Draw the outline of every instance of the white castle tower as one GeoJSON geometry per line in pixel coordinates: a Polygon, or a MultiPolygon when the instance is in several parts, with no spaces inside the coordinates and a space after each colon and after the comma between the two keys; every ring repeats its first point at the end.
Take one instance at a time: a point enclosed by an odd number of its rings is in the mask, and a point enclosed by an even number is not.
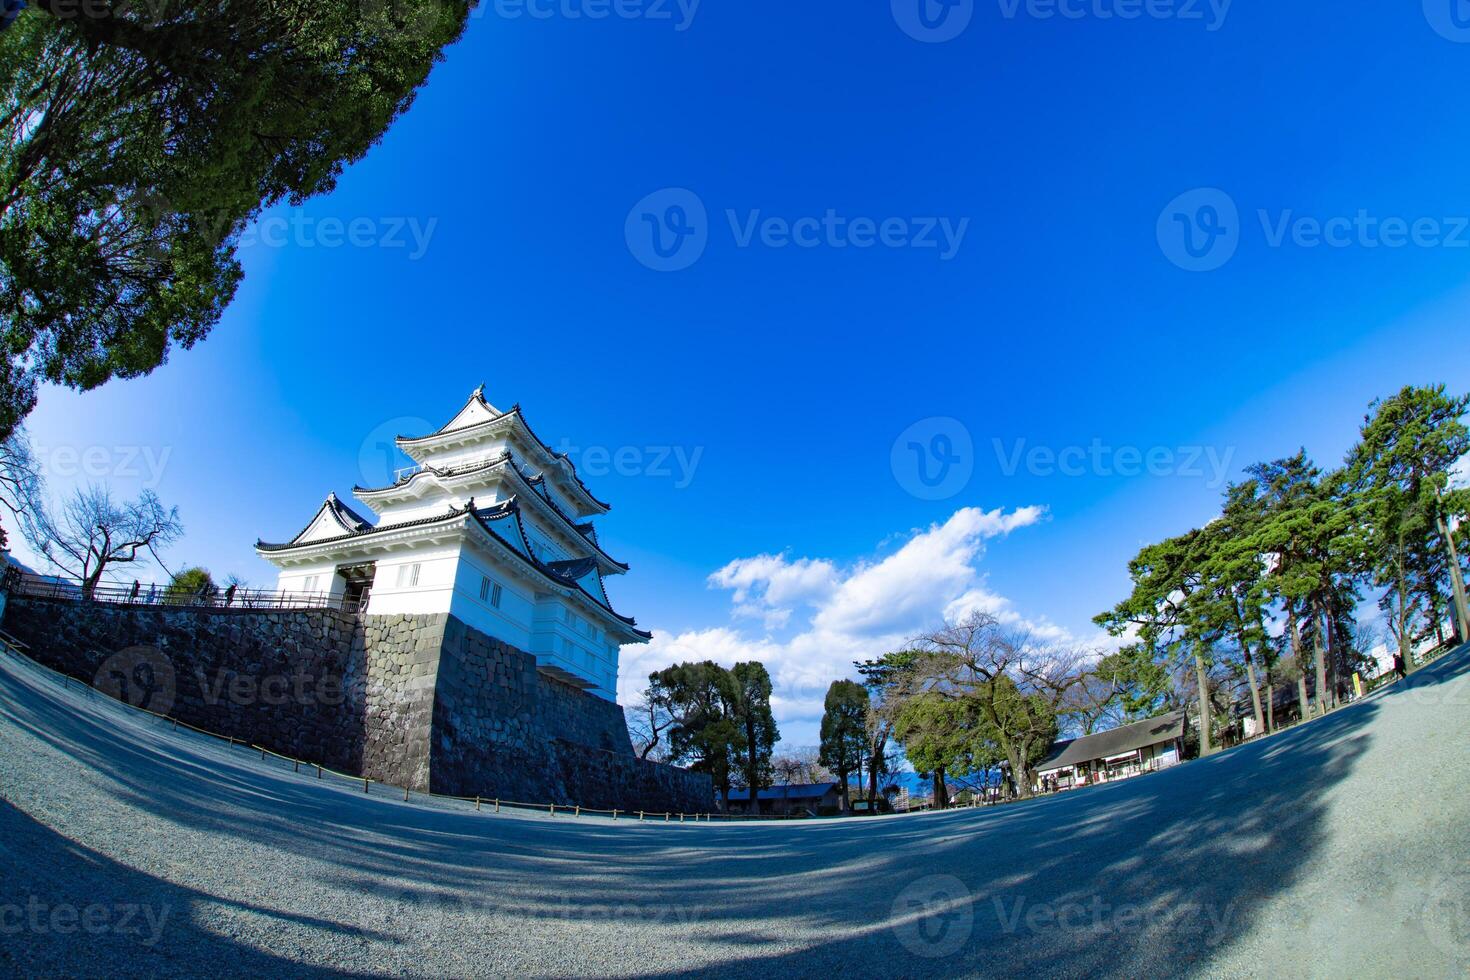
{"type": "Polygon", "coordinates": [[[518,405],[502,412],[486,401],[481,387],[446,425],[429,435],[396,438],[397,445],[416,463],[387,488],[354,488],[354,495],[378,516],[376,523],[362,518],[332,493],[300,534],[285,544],[257,543],[257,552],[279,569],[280,591],[321,594],[360,604],[367,615],[450,613],[466,624],[535,656],[539,670],[608,700],[615,700],[620,645],[646,642],[651,636],[611,608],[602,579],[628,570],[601,549],[591,519],[610,510],[580,480],[570,459],[549,449],[528,426],[518,405]]]}

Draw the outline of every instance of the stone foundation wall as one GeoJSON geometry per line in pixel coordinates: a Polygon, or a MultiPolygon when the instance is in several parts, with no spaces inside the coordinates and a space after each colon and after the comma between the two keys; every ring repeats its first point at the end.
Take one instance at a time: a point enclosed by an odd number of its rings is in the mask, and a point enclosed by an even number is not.
{"type": "Polygon", "coordinates": [[[633,752],[621,707],[538,672],[535,657],[486,635],[448,614],[364,616],[332,610],[261,611],[124,605],[11,595],[3,627],[29,645],[34,658],[141,707],[288,755],[399,786],[442,793],[603,809],[703,812],[714,806],[709,777],[638,760],[633,752]]]}
{"type": "Polygon", "coordinates": [[[349,773],[361,772],[367,679],[354,647],[358,617],[333,610],[260,611],[132,606],[11,595],[6,610],[3,628],[30,646],[29,654],[41,663],[82,680],[136,706],[177,718],[186,723],[349,773]]]}

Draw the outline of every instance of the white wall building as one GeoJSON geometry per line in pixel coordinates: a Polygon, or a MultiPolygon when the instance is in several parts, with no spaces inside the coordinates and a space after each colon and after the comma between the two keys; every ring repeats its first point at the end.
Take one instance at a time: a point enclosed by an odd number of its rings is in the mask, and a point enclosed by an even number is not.
{"type": "Polygon", "coordinates": [[[417,465],[400,472],[393,486],[354,489],[354,495],[376,514],[377,521],[366,520],[331,493],[302,532],[284,544],[257,543],[257,552],[279,569],[280,591],[326,594],[361,603],[368,615],[450,613],[469,625],[535,656],[540,670],[609,700],[615,700],[620,645],[646,642],[651,636],[612,609],[603,584],[604,576],[625,573],[628,569],[601,549],[591,520],[610,509],[587,490],[569,459],[552,451],[529,428],[518,405],[502,412],[484,399],[482,387],[447,424],[433,434],[397,438],[396,443],[417,465]]]}

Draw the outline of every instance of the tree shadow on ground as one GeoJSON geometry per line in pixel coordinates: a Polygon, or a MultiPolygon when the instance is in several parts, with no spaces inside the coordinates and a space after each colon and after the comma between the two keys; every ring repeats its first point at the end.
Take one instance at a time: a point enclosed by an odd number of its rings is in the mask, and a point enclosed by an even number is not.
{"type": "MultiPolygon", "coordinates": [[[[331,945],[342,934],[400,948],[399,969],[442,973],[445,951],[463,953],[463,972],[517,968],[540,973],[819,973],[867,962],[904,976],[1024,971],[1055,974],[1180,973],[1198,969],[1254,931],[1264,901],[1291,888],[1324,853],[1329,799],[1369,748],[1373,720],[1394,690],[1271,738],[1150,776],[1000,808],[862,820],[727,825],[533,818],[408,805],[272,768],[238,750],[139,724],[120,708],[28,692],[0,669],[4,721],[85,770],[112,818],[137,821],[148,851],[166,850],[172,832],[206,832],[241,877],[290,860],[300,890],[259,898],[259,914],[293,922],[308,947],[292,957],[336,964],[360,963],[331,945]],[[360,937],[342,914],[301,915],[312,896],[369,895],[396,912],[360,937]],[[477,946],[495,946],[489,961],[470,955],[477,946]]],[[[39,863],[103,865],[111,877],[134,875],[149,888],[177,889],[184,904],[199,895],[53,836],[37,842],[39,863]]],[[[1416,672],[1413,688],[1422,694],[1467,671],[1465,650],[1416,672]]],[[[275,957],[250,935],[232,943],[242,964],[275,957]]],[[[179,945],[231,943],[210,931],[195,937],[186,921],[179,945]]],[[[6,807],[3,830],[26,815],[6,807]]],[[[187,866],[169,875],[194,880],[187,866]]]]}

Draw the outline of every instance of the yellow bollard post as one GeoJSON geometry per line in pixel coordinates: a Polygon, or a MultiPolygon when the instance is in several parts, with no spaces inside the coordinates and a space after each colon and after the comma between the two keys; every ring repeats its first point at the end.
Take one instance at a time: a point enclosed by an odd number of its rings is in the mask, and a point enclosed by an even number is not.
{"type": "Polygon", "coordinates": [[[580,816],[580,805],[576,805],[574,813],[574,817],[579,818],[580,816]]]}
{"type": "Polygon", "coordinates": [[[476,806],[476,810],[478,813],[481,809],[481,799],[477,794],[475,800],[476,806]]]}

